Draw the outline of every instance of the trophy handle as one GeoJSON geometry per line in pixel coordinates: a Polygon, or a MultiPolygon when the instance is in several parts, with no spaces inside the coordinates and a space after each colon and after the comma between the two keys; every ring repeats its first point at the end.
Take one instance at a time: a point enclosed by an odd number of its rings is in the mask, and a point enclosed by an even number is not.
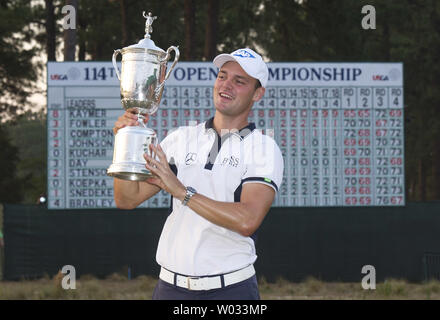
{"type": "Polygon", "coordinates": [[[163,63],[168,61],[170,57],[170,53],[173,49],[175,53],[175,58],[173,63],[167,73],[163,82],[168,79],[171,74],[171,73],[178,61],[180,56],[180,52],[177,46],[171,46],[167,49],[166,56],[159,62],[163,63]]]}
{"type": "Polygon", "coordinates": [[[119,70],[117,65],[116,60],[117,55],[121,53],[121,50],[119,49],[117,50],[115,50],[112,57],[112,61],[114,68],[116,72],[117,77],[119,80],[120,81],[121,79],[119,70]]]}
{"type": "Polygon", "coordinates": [[[166,54],[166,56],[162,59],[160,60],[160,64],[164,64],[165,63],[169,60],[171,51],[175,51],[175,57],[173,63],[167,73],[163,81],[155,88],[156,99],[164,85],[166,80],[168,79],[171,74],[171,73],[178,61],[180,56],[180,52],[177,46],[171,46],[167,49],[166,54]]]}

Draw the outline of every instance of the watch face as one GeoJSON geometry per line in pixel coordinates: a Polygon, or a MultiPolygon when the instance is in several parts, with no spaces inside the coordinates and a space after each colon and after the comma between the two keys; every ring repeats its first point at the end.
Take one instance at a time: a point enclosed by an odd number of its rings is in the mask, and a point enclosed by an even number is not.
{"type": "Polygon", "coordinates": [[[187,190],[192,193],[197,193],[197,191],[193,188],[189,186],[188,185],[187,190]]]}

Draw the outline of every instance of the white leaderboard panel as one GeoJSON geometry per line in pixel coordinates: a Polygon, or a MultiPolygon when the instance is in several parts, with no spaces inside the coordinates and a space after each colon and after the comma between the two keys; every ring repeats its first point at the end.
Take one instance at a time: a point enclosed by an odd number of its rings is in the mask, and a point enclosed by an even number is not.
{"type": "MultiPolygon", "coordinates": [[[[400,206],[405,204],[404,169],[403,72],[402,63],[269,63],[270,78],[264,99],[254,105],[249,118],[256,126],[274,137],[282,151],[285,164],[284,179],[273,206],[400,206]]],[[[81,208],[115,208],[112,179],[105,174],[112,161],[113,151],[112,125],[123,112],[120,100],[119,82],[110,62],[48,63],[48,205],[50,209],[81,208]]],[[[210,62],[179,62],[166,85],[159,110],[151,117],[148,126],[157,131],[160,142],[170,130],[179,126],[200,123],[213,116],[212,88],[218,71],[210,62]]],[[[144,203],[140,207],[170,207],[170,196],[165,192],[161,192],[144,203]]]]}

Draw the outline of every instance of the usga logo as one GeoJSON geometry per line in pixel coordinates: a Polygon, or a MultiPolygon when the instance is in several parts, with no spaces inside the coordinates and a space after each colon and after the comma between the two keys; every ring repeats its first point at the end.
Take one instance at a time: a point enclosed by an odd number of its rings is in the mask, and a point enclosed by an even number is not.
{"type": "Polygon", "coordinates": [[[79,69],[75,67],[72,67],[67,70],[67,74],[51,74],[50,77],[51,80],[76,80],[80,78],[81,74],[81,73],[79,69]]]}
{"type": "Polygon", "coordinates": [[[68,80],[67,75],[57,74],[51,74],[50,77],[51,80],[68,80]]]}
{"type": "Polygon", "coordinates": [[[238,56],[244,58],[255,58],[251,53],[243,49],[239,49],[241,50],[238,50],[234,53],[233,54],[234,56],[238,56]]]}
{"type": "Polygon", "coordinates": [[[395,81],[400,80],[402,75],[401,71],[397,68],[392,68],[388,73],[387,75],[373,75],[373,81],[395,81]]]}
{"type": "Polygon", "coordinates": [[[385,75],[373,75],[373,80],[376,81],[388,81],[389,79],[389,77],[385,75]]]}

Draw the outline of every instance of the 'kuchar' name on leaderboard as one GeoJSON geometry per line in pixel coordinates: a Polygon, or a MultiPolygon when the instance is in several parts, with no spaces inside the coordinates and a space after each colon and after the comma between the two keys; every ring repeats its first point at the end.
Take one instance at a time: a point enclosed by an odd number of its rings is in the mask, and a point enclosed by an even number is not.
{"type": "MultiPolygon", "coordinates": [[[[81,157],[85,158],[94,157],[107,157],[107,153],[106,150],[108,149],[70,149],[69,152],[69,157],[81,157]]],[[[110,150],[109,154],[113,154],[113,150],[109,149],[107,150],[110,150]]]]}

